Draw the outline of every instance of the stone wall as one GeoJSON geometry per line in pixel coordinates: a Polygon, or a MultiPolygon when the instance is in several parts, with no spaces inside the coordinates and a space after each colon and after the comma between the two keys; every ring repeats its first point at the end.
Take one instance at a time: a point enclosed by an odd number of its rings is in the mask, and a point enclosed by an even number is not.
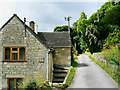
{"type": "Polygon", "coordinates": [[[71,48],[55,48],[54,47],[55,51],[53,54],[53,65],[56,66],[71,66],[71,48]]]}
{"type": "MultiPolygon", "coordinates": [[[[26,38],[24,35],[25,32],[23,24],[15,17],[2,29],[2,45],[0,45],[0,62],[1,60],[3,61],[3,47],[21,46],[26,47],[26,58],[27,62],[6,62],[2,62],[2,88],[7,88],[7,78],[12,77],[22,77],[24,78],[24,82],[28,81],[28,76],[30,79],[30,76],[39,77],[40,74],[42,76],[44,80],[47,78],[47,66],[46,61],[47,61],[46,57],[47,53],[46,51],[47,49],[32,35],[27,29],[26,38]]],[[[1,65],[1,61],[0,63],[1,65]]]]}
{"type": "Polygon", "coordinates": [[[104,59],[103,55],[101,54],[93,53],[92,57],[99,61],[100,61],[110,66],[111,67],[116,68],[116,65],[112,64],[110,64],[110,62],[104,59]]]}
{"type": "Polygon", "coordinates": [[[2,50],[1,46],[2,48],[1,40],[2,36],[2,32],[0,30],[0,90],[2,89],[2,51],[1,48],[2,50]]]}
{"type": "Polygon", "coordinates": [[[106,63],[106,59],[105,61],[104,58],[102,54],[93,53],[92,56],[94,58],[99,61],[106,63]]]}

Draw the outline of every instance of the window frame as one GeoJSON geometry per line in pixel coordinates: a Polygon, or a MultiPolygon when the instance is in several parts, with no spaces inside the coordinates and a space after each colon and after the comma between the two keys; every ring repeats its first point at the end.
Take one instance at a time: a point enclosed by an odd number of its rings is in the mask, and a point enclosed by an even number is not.
{"type": "Polygon", "coordinates": [[[17,86],[17,79],[22,79],[22,84],[23,86],[24,78],[19,77],[15,78],[11,77],[9,78],[7,78],[7,86],[8,90],[9,90],[9,79],[14,79],[15,87],[14,87],[16,90],[17,86]]]}
{"type": "Polygon", "coordinates": [[[19,61],[17,62],[23,61],[21,62],[26,61],[26,47],[3,47],[3,61],[9,61],[14,62],[19,61]],[[21,49],[19,48],[24,48],[25,50],[25,59],[24,60],[20,60],[19,56],[20,54],[19,50],[21,49]],[[5,48],[10,48],[10,60],[5,60],[5,48]],[[15,53],[19,54],[17,56],[17,60],[13,60],[12,57],[13,52],[14,53],[15,53]],[[16,48],[17,48],[17,51],[14,51],[11,49],[16,48]]]}

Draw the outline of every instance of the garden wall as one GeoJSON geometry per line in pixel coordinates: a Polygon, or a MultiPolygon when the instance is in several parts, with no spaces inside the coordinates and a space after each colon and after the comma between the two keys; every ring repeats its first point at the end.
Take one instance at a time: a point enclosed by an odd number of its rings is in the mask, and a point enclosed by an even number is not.
{"type": "Polygon", "coordinates": [[[102,54],[93,53],[92,56],[94,58],[99,61],[106,63],[106,61],[107,60],[103,59],[104,58],[102,54]]]}

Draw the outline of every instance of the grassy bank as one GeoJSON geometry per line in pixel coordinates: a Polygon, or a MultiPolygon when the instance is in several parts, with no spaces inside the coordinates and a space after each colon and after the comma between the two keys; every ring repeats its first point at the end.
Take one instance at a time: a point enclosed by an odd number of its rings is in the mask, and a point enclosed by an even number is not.
{"type": "Polygon", "coordinates": [[[104,70],[106,70],[104,71],[108,74],[118,83],[118,78],[119,78],[118,74],[118,70],[116,70],[106,64],[104,64],[104,63],[99,61],[95,59],[90,55],[89,54],[89,58],[97,64],[104,70]]]}
{"type": "Polygon", "coordinates": [[[87,53],[83,53],[83,55],[90,55],[87,53]]]}
{"type": "Polygon", "coordinates": [[[70,71],[70,72],[67,79],[65,84],[61,86],[62,89],[67,88],[71,83],[74,77],[75,73],[75,68],[71,68],[70,71]]]}

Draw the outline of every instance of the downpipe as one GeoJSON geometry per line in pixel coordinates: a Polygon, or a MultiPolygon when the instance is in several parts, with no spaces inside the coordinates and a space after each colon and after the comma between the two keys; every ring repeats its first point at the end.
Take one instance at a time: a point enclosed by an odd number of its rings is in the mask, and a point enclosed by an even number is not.
{"type": "Polygon", "coordinates": [[[50,50],[49,48],[46,52],[47,62],[47,81],[49,81],[49,69],[48,71],[49,67],[48,69],[49,65],[49,60],[48,62],[49,58],[49,54],[50,50]]]}

